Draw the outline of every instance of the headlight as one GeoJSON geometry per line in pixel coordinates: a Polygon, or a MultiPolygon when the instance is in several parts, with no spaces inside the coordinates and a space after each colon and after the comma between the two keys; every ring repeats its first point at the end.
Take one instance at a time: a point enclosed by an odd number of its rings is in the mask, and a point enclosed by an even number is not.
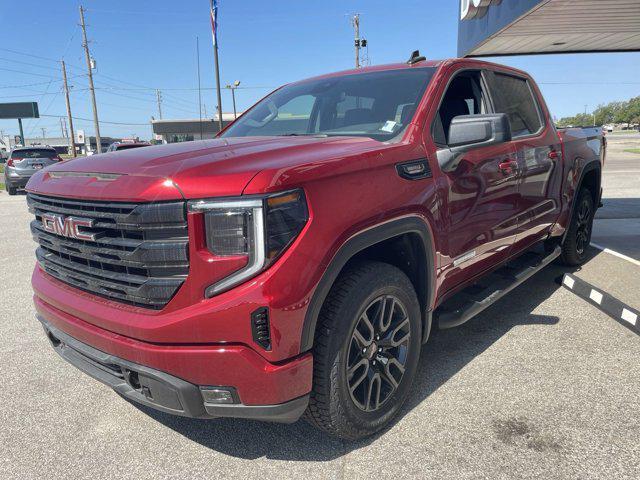
{"type": "Polygon", "coordinates": [[[209,298],[230,288],[248,279],[261,271],[277,258],[292,242],[298,236],[308,219],[308,210],[303,190],[295,190],[273,195],[192,201],[188,204],[190,211],[204,213],[206,241],[207,248],[212,254],[219,257],[232,256],[248,256],[247,265],[224,279],[208,287],[204,295],[209,298]]]}

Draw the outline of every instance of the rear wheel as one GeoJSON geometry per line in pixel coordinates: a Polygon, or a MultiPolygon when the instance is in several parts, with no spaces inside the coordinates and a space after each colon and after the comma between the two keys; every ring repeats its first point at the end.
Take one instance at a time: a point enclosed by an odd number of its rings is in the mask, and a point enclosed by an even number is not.
{"type": "Polygon", "coordinates": [[[314,377],[309,406],[305,416],[310,423],[336,436],[347,439],[355,439],[367,436],[387,426],[405,401],[417,367],[421,343],[421,316],[419,303],[411,282],[403,272],[391,265],[375,262],[365,262],[347,270],[339,278],[329,294],[321,311],[314,346],[314,377]]]}
{"type": "Polygon", "coordinates": [[[583,264],[586,260],[587,254],[587,249],[590,243],[594,213],[595,214],[593,198],[589,189],[581,189],[578,195],[577,202],[567,234],[562,245],[562,252],[561,259],[564,264],[570,266],[575,266],[583,264]]]}
{"type": "Polygon", "coordinates": [[[13,186],[11,186],[7,184],[7,190],[8,194],[12,196],[17,194],[17,188],[13,186]]]}

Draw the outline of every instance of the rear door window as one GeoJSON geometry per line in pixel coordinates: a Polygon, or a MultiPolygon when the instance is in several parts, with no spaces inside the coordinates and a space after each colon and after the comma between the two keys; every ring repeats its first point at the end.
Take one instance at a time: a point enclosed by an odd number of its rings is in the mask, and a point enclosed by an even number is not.
{"type": "Polygon", "coordinates": [[[57,156],[56,150],[46,149],[31,149],[27,150],[20,150],[12,152],[12,159],[28,159],[49,158],[53,158],[57,156]]]}
{"type": "Polygon", "coordinates": [[[490,72],[488,76],[490,92],[493,100],[495,113],[505,113],[509,117],[513,137],[524,136],[534,134],[541,129],[542,123],[537,104],[531,88],[526,79],[496,72],[490,72]]]}

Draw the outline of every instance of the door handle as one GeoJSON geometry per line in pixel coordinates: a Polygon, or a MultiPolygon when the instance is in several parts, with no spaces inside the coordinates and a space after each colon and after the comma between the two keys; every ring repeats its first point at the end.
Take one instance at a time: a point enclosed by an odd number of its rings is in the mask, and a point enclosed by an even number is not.
{"type": "Polygon", "coordinates": [[[510,175],[516,172],[518,168],[518,165],[516,160],[510,159],[503,162],[502,162],[498,165],[499,169],[502,173],[506,175],[510,175]]]}

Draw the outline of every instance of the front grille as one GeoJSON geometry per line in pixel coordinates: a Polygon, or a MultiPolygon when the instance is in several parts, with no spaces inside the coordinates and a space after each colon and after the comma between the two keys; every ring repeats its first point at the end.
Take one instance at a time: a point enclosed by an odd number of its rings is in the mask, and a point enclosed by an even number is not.
{"type": "Polygon", "coordinates": [[[88,201],[38,195],[29,193],[27,197],[29,209],[36,217],[31,223],[31,230],[34,240],[40,244],[35,254],[42,269],[59,280],[83,290],[106,298],[141,307],[159,309],[165,306],[185,280],[189,269],[187,224],[184,202],[132,203],[88,201]],[[93,220],[92,227],[82,227],[82,232],[94,234],[95,241],[77,239],[45,231],[42,222],[42,215],[46,213],[93,220]]]}

